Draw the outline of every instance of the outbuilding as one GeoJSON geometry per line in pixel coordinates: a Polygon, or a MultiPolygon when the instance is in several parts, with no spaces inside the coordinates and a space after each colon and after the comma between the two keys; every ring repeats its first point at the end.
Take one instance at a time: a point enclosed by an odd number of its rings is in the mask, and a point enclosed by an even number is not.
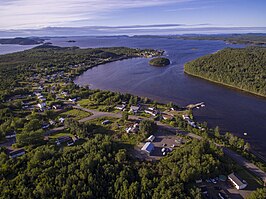
{"type": "Polygon", "coordinates": [[[146,142],[142,148],[141,149],[141,150],[146,152],[150,154],[154,149],[154,145],[150,142],[146,142]]]}
{"type": "Polygon", "coordinates": [[[19,156],[21,156],[25,154],[25,150],[23,149],[19,149],[17,150],[12,151],[9,153],[9,157],[11,158],[15,158],[19,156]]]}
{"type": "Polygon", "coordinates": [[[248,185],[246,181],[242,179],[234,173],[230,173],[232,174],[228,175],[228,178],[232,183],[238,190],[246,188],[247,184],[248,185]]]}
{"type": "Polygon", "coordinates": [[[155,137],[156,136],[153,135],[149,136],[147,140],[150,142],[153,142],[155,138],[155,137]]]}

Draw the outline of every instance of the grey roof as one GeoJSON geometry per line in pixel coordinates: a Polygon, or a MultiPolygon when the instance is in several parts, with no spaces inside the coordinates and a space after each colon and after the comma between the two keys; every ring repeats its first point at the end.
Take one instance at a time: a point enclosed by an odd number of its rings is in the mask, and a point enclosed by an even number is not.
{"type": "Polygon", "coordinates": [[[232,174],[228,175],[228,179],[229,178],[232,180],[239,186],[246,184],[247,183],[244,183],[242,179],[234,173],[230,173],[232,174]]]}

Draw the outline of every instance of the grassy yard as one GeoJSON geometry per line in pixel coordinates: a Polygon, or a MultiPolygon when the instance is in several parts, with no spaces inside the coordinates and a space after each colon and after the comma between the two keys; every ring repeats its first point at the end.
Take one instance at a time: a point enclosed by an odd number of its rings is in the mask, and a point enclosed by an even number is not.
{"type": "Polygon", "coordinates": [[[81,120],[80,119],[88,117],[92,115],[91,113],[76,109],[75,109],[59,114],[63,117],[69,117],[73,118],[77,120],[81,120]]]}
{"type": "Polygon", "coordinates": [[[88,99],[83,99],[79,101],[78,100],[78,104],[82,107],[90,109],[93,109],[104,112],[114,112],[115,110],[113,106],[105,105],[100,104],[96,103],[95,102],[88,99]]]}
{"type": "Polygon", "coordinates": [[[56,139],[63,136],[69,136],[73,138],[75,136],[70,133],[64,132],[60,132],[62,133],[59,133],[49,136],[49,138],[54,139],[56,139]]]}

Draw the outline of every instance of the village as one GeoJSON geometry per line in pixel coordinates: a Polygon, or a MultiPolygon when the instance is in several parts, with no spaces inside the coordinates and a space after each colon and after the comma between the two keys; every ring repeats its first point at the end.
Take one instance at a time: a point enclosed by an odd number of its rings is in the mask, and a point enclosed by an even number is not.
{"type": "MultiPolygon", "coordinates": [[[[31,149],[31,145],[53,145],[60,148],[70,147],[84,143],[90,136],[83,136],[70,128],[73,122],[80,124],[87,124],[93,126],[92,132],[110,132],[114,140],[130,146],[128,149],[133,158],[143,161],[157,161],[169,155],[178,148],[180,148],[195,139],[199,140],[203,137],[187,131],[204,132],[206,127],[193,120],[193,108],[204,108],[204,103],[191,104],[185,107],[179,107],[171,103],[167,104],[156,103],[151,100],[144,98],[105,91],[91,90],[87,87],[79,87],[72,82],[72,78],[88,68],[85,62],[79,64],[69,65],[61,69],[51,66],[49,70],[43,69],[37,73],[28,78],[27,82],[21,80],[18,90],[27,87],[23,94],[16,94],[11,96],[2,103],[12,104],[16,113],[25,116],[24,128],[10,129],[5,133],[5,137],[0,144],[0,146],[5,148],[7,153],[12,160],[24,155],[31,149]],[[25,125],[32,134],[22,133],[25,129],[25,125]]],[[[243,176],[249,178],[244,180],[237,173],[232,173],[227,176],[221,173],[220,175],[210,179],[199,179],[195,182],[201,190],[202,194],[209,198],[230,198],[230,196],[236,194],[244,197],[251,192],[244,189],[250,185],[247,181],[254,181],[253,175],[247,175],[245,171],[243,176]]],[[[139,56],[151,57],[156,55],[156,53],[147,51],[139,54],[139,56]]],[[[104,58],[97,61],[98,64],[114,61],[110,58],[104,58]]]]}

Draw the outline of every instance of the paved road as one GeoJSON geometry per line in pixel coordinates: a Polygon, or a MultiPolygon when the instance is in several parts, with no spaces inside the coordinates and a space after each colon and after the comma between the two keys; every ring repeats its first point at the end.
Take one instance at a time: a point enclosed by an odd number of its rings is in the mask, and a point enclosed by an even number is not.
{"type": "MultiPolygon", "coordinates": [[[[218,146],[223,148],[224,154],[225,154],[234,160],[240,165],[244,167],[261,179],[262,179],[265,185],[266,185],[266,173],[260,169],[255,165],[244,158],[242,156],[231,150],[218,144],[215,144],[218,146]]],[[[78,106],[73,106],[73,108],[81,110],[92,113],[94,115],[89,116],[78,121],[83,122],[90,120],[102,117],[110,117],[121,118],[122,114],[121,113],[117,113],[101,112],[96,110],[88,109],[78,106]]],[[[169,126],[160,122],[157,122],[157,125],[162,128],[169,130],[175,133],[179,133],[199,140],[203,138],[202,137],[195,134],[182,131],[181,131],[177,128],[169,126]]],[[[46,135],[59,131],[63,130],[64,129],[63,125],[62,127],[58,127],[46,132],[46,135]]],[[[140,117],[130,115],[128,119],[137,119],[140,117]]]]}
{"type": "MultiPolygon", "coordinates": [[[[79,122],[83,122],[98,118],[103,117],[108,117],[121,118],[122,116],[122,114],[120,113],[104,112],[102,112],[95,110],[89,109],[78,106],[73,106],[73,108],[88,112],[94,114],[90,116],[82,119],[80,120],[79,121],[79,122]]],[[[138,117],[136,116],[129,115],[129,119],[138,119],[138,117]]]]}
{"type": "Polygon", "coordinates": [[[257,166],[250,162],[240,155],[229,149],[225,147],[222,147],[224,154],[225,154],[230,157],[234,160],[240,165],[244,167],[250,171],[258,177],[263,180],[265,186],[266,184],[266,173],[259,168],[257,166]]]}
{"type": "MultiPolygon", "coordinates": [[[[242,156],[231,150],[216,143],[215,143],[217,147],[222,147],[224,154],[228,156],[234,160],[240,165],[244,167],[261,179],[262,179],[265,185],[266,185],[266,173],[259,168],[255,165],[244,158],[242,156]]],[[[123,116],[119,113],[111,113],[101,112],[89,109],[83,108],[79,106],[75,106],[74,108],[89,112],[93,114],[92,116],[80,120],[80,122],[86,121],[100,117],[106,116],[120,118],[123,116]]],[[[166,124],[164,124],[160,122],[156,122],[159,127],[166,129],[175,133],[180,133],[180,134],[188,136],[195,139],[201,140],[202,138],[201,136],[183,131],[180,131],[178,128],[172,127],[166,124]]],[[[129,119],[138,119],[138,117],[134,116],[129,116],[129,119]]]]}

